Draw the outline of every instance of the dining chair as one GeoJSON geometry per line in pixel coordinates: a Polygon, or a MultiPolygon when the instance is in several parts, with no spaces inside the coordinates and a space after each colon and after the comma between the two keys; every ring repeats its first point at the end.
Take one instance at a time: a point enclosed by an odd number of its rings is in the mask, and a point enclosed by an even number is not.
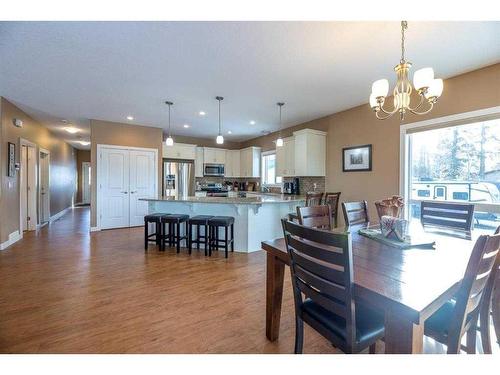
{"type": "Polygon", "coordinates": [[[359,202],[343,202],[342,207],[344,219],[347,226],[365,223],[368,223],[369,221],[367,206],[367,201],[361,201],[359,202]]]}
{"type": "Polygon", "coordinates": [[[320,205],[322,206],[304,207],[297,207],[297,215],[299,224],[308,227],[323,229],[332,229],[332,222],[331,207],[328,205],[320,205]]]}
{"type": "MultiPolygon", "coordinates": [[[[322,204],[322,200],[323,194],[322,192],[307,192],[306,195],[305,205],[306,207],[317,206],[322,204]]],[[[299,221],[296,213],[289,213],[288,216],[289,220],[295,221],[299,221]]]]}
{"type": "Polygon", "coordinates": [[[338,209],[341,192],[326,192],[324,195],[324,199],[323,203],[330,206],[333,223],[333,227],[337,227],[338,223],[338,209]]]}
{"type": "MultiPolygon", "coordinates": [[[[499,270],[500,266],[500,252],[498,253],[488,281],[484,290],[482,298],[479,318],[480,326],[481,342],[484,354],[492,354],[490,330],[490,316],[493,309],[493,323],[497,340],[500,345],[500,274],[499,270]]],[[[495,234],[500,234],[500,225],[496,230],[495,234]]]]}
{"type": "Polygon", "coordinates": [[[303,353],[303,326],[305,322],[327,339],[336,347],[347,353],[357,353],[369,347],[371,353],[375,353],[376,341],[384,337],[384,315],[354,301],[353,265],[352,242],[350,233],[344,232],[338,233],[306,227],[287,220],[282,219],[286,247],[291,261],[290,265],[295,306],[296,329],[295,336],[295,354],[303,353]]]}
{"type": "Polygon", "coordinates": [[[474,209],[474,205],[472,204],[450,203],[430,201],[422,201],[420,215],[422,226],[431,226],[449,228],[470,232],[472,229],[474,209]]]}
{"type": "Polygon", "coordinates": [[[454,299],[448,301],[430,317],[425,321],[424,334],[447,346],[447,353],[452,354],[460,353],[462,336],[466,333],[466,351],[471,354],[475,353],[476,346],[477,324],[485,288],[490,278],[491,272],[496,261],[500,246],[500,233],[492,235],[481,235],[477,240],[472,251],[460,288],[454,299]]]}

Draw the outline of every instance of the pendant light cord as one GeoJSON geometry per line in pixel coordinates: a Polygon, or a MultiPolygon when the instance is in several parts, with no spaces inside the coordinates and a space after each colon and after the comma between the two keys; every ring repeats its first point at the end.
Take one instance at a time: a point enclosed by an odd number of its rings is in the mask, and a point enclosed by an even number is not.
{"type": "Polygon", "coordinates": [[[219,131],[219,135],[221,135],[221,102],[219,98],[218,103],[218,123],[219,131]]]}
{"type": "Polygon", "coordinates": [[[280,102],[277,103],[277,104],[279,107],[279,138],[281,138],[282,120],[282,106],[286,103],[280,102]]]}
{"type": "Polygon", "coordinates": [[[171,107],[173,104],[173,102],[167,101],[164,103],[168,105],[168,118],[169,128],[168,135],[170,138],[171,134],[171,107]]]}
{"type": "Polygon", "coordinates": [[[222,135],[221,132],[221,102],[224,98],[220,96],[218,96],[217,95],[216,100],[218,100],[218,108],[219,126],[219,134],[217,135],[222,135]]]}

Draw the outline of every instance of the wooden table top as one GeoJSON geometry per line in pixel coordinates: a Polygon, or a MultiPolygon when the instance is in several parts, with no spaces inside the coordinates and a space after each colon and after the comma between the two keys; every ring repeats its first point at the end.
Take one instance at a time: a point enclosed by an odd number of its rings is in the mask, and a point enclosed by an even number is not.
{"type": "MultiPolygon", "coordinates": [[[[352,236],[354,279],[355,287],[354,292],[356,297],[385,310],[389,309],[402,312],[415,323],[419,324],[434,312],[457,291],[458,283],[462,280],[475,241],[480,234],[487,234],[483,231],[473,231],[469,237],[456,232],[433,230],[423,230],[419,223],[412,222],[410,226],[410,236],[422,232],[436,242],[435,249],[425,249],[413,248],[404,250],[392,247],[358,234],[358,230],[368,226],[364,224],[349,228],[335,229],[335,231],[349,231],[352,236]]],[[[289,265],[289,258],[286,250],[284,238],[262,242],[262,248],[285,263],[289,265]]]]}

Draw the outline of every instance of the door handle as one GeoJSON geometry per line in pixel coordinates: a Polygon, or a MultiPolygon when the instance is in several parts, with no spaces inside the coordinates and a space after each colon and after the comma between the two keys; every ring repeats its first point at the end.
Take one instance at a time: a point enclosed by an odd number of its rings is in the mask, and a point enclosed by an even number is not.
{"type": "Polygon", "coordinates": [[[120,193],[127,194],[129,193],[127,191],[123,191],[120,193]]]}
{"type": "Polygon", "coordinates": [[[133,194],[137,193],[137,191],[131,191],[131,194],[133,194]]]}

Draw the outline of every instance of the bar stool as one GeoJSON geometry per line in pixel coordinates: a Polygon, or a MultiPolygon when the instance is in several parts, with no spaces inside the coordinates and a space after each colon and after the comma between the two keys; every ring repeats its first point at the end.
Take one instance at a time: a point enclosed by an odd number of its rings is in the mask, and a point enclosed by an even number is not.
{"type": "Polygon", "coordinates": [[[192,251],[192,244],[195,243],[198,251],[200,248],[200,244],[204,244],[205,256],[207,256],[208,246],[209,241],[208,240],[208,232],[209,234],[208,225],[208,220],[214,217],[211,215],[199,215],[192,217],[188,220],[189,230],[189,238],[188,242],[189,248],[189,255],[192,251]],[[193,240],[194,226],[196,226],[196,235],[194,240],[193,240]],[[202,237],[200,231],[200,230],[203,225],[204,229],[204,234],[202,237]]]}
{"type": "Polygon", "coordinates": [[[208,220],[209,230],[209,255],[211,257],[212,249],[218,250],[221,246],[221,242],[225,250],[225,258],[228,258],[228,245],[231,244],[231,251],[234,252],[234,217],[226,216],[216,216],[208,220]],[[219,230],[220,226],[225,228],[225,234],[224,239],[219,239],[219,230]],[[231,238],[228,240],[228,236],[229,226],[231,230],[231,238]]]}
{"type": "Polygon", "coordinates": [[[149,242],[154,242],[162,248],[161,247],[162,231],[161,218],[169,214],[161,213],[155,213],[144,216],[144,231],[145,251],[147,251],[149,242]],[[156,227],[155,233],[149,234],[149,223],[154,223],[156,227]]]}
{"type": "Polygon", "coordinates": [[[162,230],[162,236],[161,247],[164,251],[166,239],[167,241],[168,239],[169,247],[176,245],[177,253],[180,253],[180,244],[183,239],[187,242],[188,238],[188,223],[189,215],[181,214],[170,214],[164,216],[161,218],[162,230]],[[181,236],[180,232],[181,228],[181,223],[185,223],[185,234],[181,236]],[[166,224],[168,224],[168,233],[167,235],[166,228],[166,224]]]}

